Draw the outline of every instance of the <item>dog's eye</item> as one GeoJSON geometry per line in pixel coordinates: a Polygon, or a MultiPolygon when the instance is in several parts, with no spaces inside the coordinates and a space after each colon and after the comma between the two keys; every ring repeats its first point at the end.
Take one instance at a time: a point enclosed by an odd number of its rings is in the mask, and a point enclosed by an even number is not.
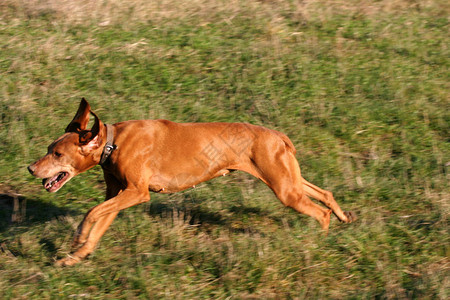
{"type": "Polygon", "coordinates": [[[63,155],[59,152],[55,151],[54,154],[56,157],[60,157],[63,155]]]}

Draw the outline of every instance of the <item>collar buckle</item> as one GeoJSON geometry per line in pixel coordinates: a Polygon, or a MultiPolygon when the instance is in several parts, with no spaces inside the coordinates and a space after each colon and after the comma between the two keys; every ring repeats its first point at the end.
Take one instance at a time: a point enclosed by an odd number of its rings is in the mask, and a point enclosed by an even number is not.
{"type": "Polygon", "coordinates": [[[102,165],[104,164],[113,151],[117,149],[117,145],[113,144],[114,138],[114,134],[113,130],[112,125],[106,124],[107,131],[107,135],[106,137],[107,141],[104,147],[100,162],[99,164],[102,165]]]}
{"type": "Polygon", "coordinates": [[[105,144],[105,150],[103,151],[110,154],[111,152],[117,148],[117,146],[115,145],[111,145],[107,144],[106,146],[105,144]]]}

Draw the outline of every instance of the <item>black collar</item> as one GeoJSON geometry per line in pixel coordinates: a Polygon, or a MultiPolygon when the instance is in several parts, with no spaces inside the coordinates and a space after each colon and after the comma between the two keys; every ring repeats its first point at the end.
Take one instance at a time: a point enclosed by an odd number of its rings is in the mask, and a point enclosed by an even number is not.
{"type": "Polygon", "coordinates": [[[114,137],[114,133],[112,125],[106,124],[107,132],[106,138],[107,140],[105,145],[103,151],[99,165],[100,164],[101,165],[105,163],[108,158],[111,154],[117,147],[114,143],[113,145],[114,137]]]}

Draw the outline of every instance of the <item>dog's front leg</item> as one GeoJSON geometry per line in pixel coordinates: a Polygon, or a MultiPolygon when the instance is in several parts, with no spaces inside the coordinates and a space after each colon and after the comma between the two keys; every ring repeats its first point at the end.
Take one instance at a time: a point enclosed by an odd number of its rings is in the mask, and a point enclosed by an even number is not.
{"type": "Polygon", "coordinates": [[[95,222],[97,222],[101,217],[130,207],[150,200],[150,196],[148,190],[142,190],[134,188],[132,189],[126,189],[121,193],[117,196],[96,206],[89,211],[80,225],[79,241],[83,241],[87,240],[90,230],[95,222]]]}
{"type": "MultiPolygon", "coordinates": [[[[70,266],[75,264],[79,262],[93,252],[96,246],[100,239],[114,220],[118,213],[118,211],[102,217],[93,225],[92,230],[91,230],[87,239],[81,243],[82,247],[66,257],[57,261],[55,265],[62,266],[70,266]]],[[[75,242],[78,246],[78,242],[73,241],[75,245],[75,242]]],[[[75,239],[78,240],[78,235],[75,239]]]]}
{"type": "Polygon", "coordinates": [[[120,210],[151,200],[148,190],[132,189],[127,189],[115,197],[96,206],[89,211],[80,225],[78,231],[75,241],[83,246],[66,258],[57,261],[56,264],[59,265],[66,266],[75,264],[83,259],[93,251],[97,243],[114,219],[120,210]]]}
{"type": "MultiPolygon", "coordinates": [[[[115,177],[105,172],[104,176],[106,184],[106,194],[105,201],[109,200],[117,196],[122,192],[124,188],[121,184],[115,177]]],[[[75,233],[73,241],[72,248],[74,251],[79,247],[83,245],[86,241],[87,235],[82,241],[80,237],[80,236],[82,228],[82,222],[81,222],[78,227],[75,233]]],[[[105,222],[101,219],[97,222],[103,223],[105,222]]],[[[106,232],[106,230],[112,221],[109,224],[105,229],[106,232]]]]}

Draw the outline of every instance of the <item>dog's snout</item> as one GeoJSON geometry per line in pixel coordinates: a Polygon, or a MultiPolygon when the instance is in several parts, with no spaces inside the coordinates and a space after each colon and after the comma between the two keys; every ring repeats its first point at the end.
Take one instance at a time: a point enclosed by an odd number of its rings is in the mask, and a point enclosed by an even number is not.
{"type": "Polygon", "coordinates": [[[30,173],[30,174],[34,175],[35,169],[34,165],[31,165],[27,167],[27,168],[30,173]]]}

